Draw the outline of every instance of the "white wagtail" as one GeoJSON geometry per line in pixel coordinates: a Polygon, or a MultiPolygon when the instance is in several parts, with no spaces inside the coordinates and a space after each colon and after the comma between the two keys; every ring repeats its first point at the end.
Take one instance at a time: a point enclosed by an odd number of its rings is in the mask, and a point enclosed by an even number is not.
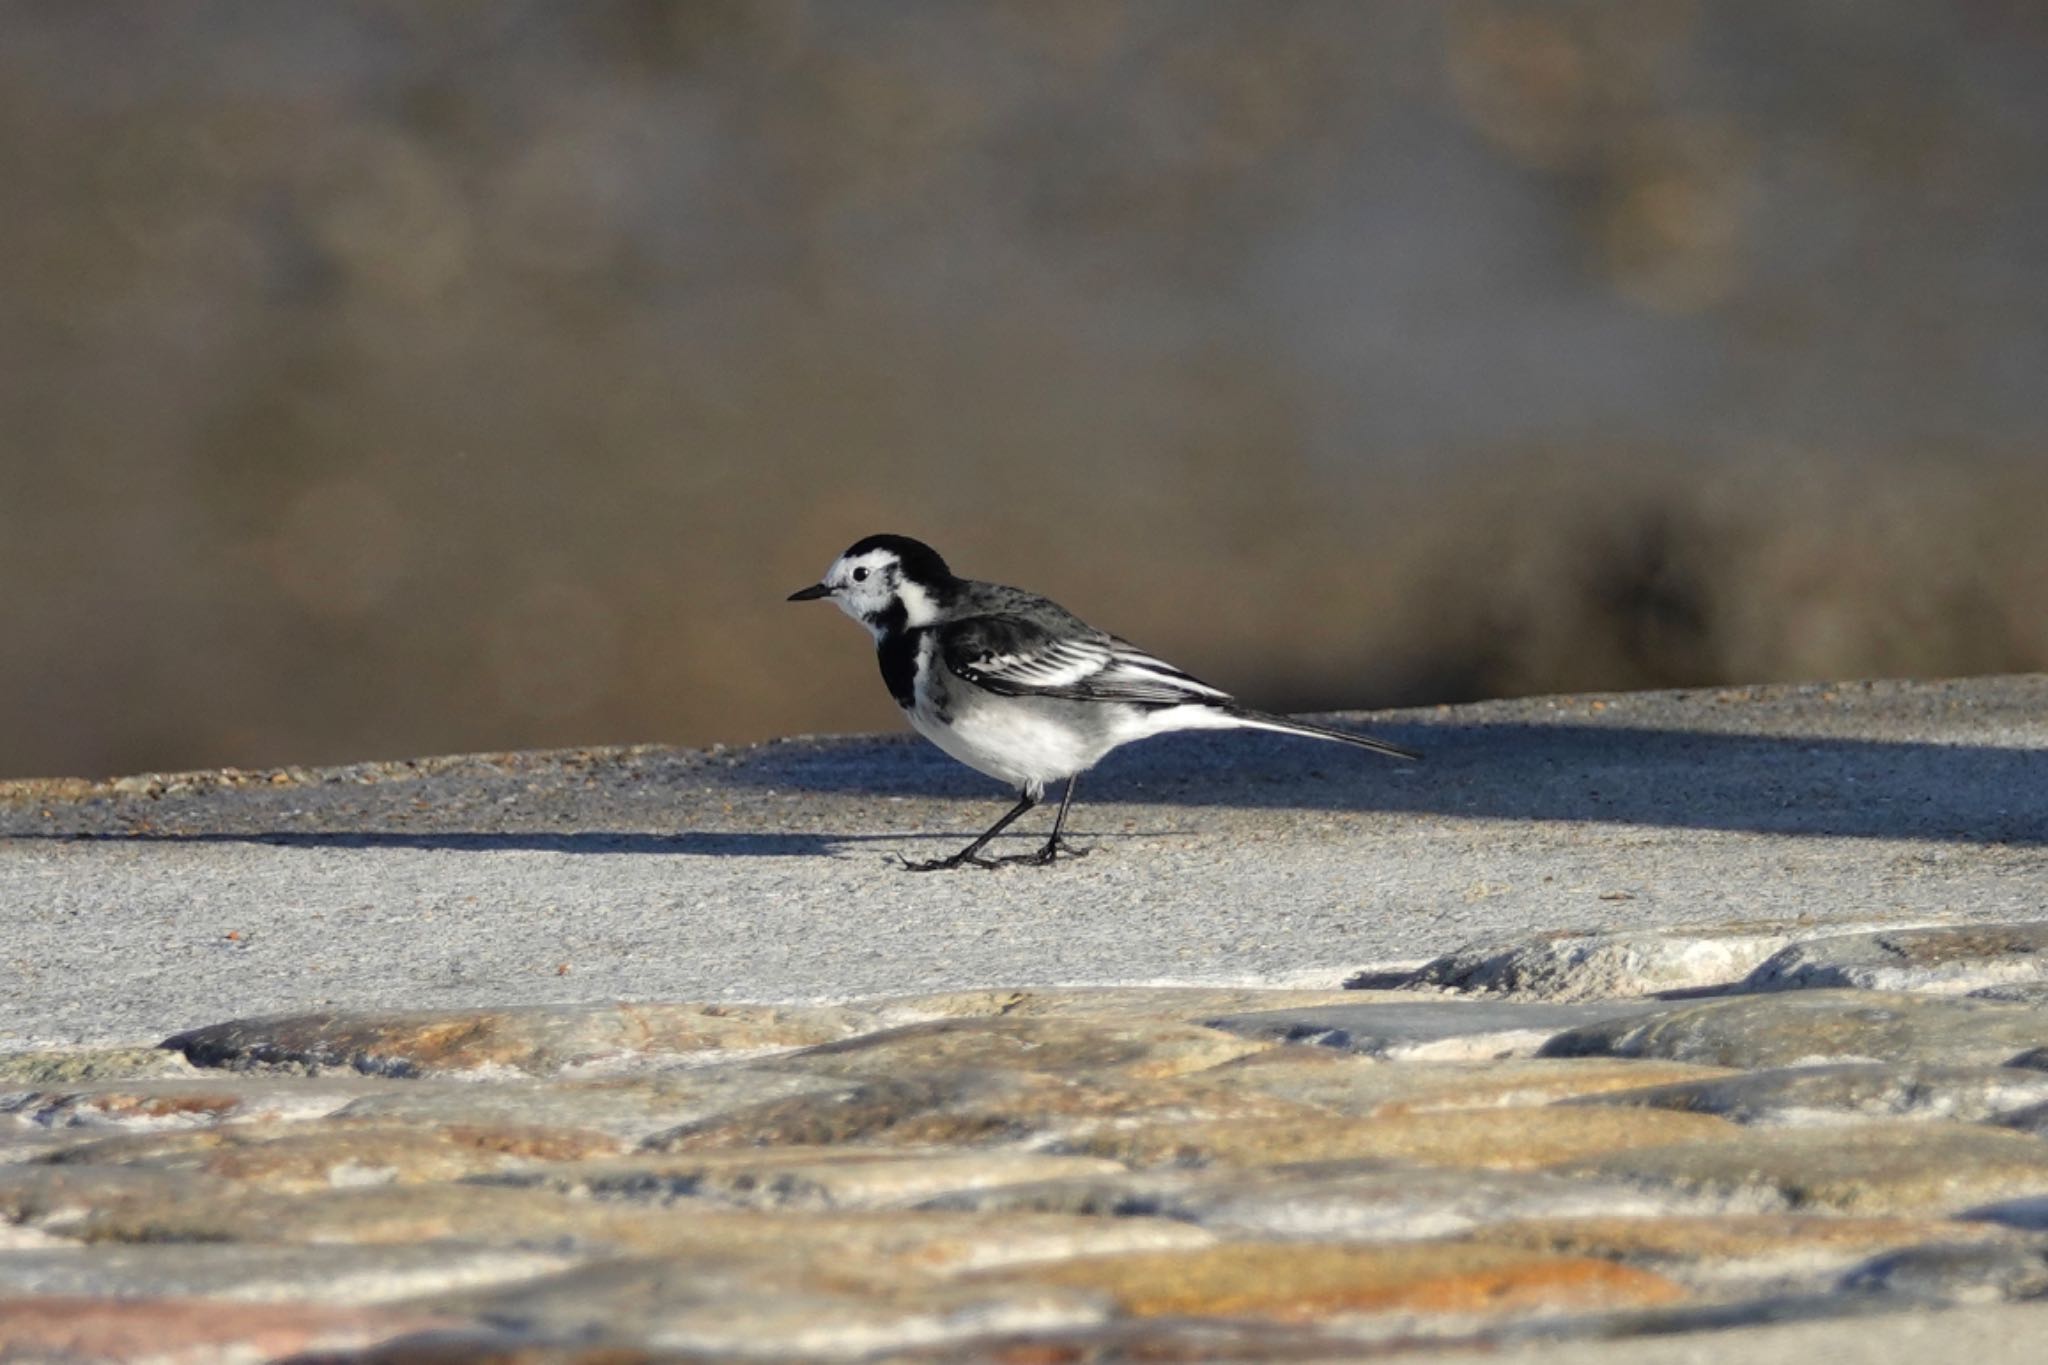
{"type": "Polygon", "coordinates": [[[1020,790],[1020,801],[968,846],[950,857],[908,866],[920,871],[1008,862],[1049,863],[1061,854],[1081,854],[1061,838],[1079,774],[1125,743],[1177,730],[1256,729],[1337,741],[1407,759],[1421,755],[1381,740],[1257,711],[1125,641],[1092,627],[1052,601],[1016,588],[958,578],[933,549],[909,537],[875,534],[853,545],[833,563],[819,583],[790,594],[790,602],[830,598],[874,636],[883,680],[915,729],[953,757],[1020,790]],[[1036,853],[1003,859],[983,858],[980,852],[994,837],[1042,800],[1048,782],[1066,782],[1050,838],[1036,853]]]}

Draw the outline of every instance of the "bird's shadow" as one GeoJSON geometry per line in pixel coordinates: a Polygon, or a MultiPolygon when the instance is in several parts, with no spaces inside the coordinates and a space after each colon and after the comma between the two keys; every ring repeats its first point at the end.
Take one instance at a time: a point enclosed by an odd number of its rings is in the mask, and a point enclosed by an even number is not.
{"type": "MultiPolygon", "coordinates": [[[[859,845],[902,845],[923,842],[962,845],[978,831],[965,827],[943,832],[900,831],[880,833],[679,831],[670,834],[604,831],[536,832],[300,831],[268,830],[191,832],[154,829],[76,832],[15,832],[0,836],[66,842],[139,842],[173,844],[236,844],[299,849],[404,850],[470,853],[511,851],[577,855],[655,855],[715,857],[802,857],[839,855],[859,845]]],[[[1118,830],[1113,837],[1118,840],[1169,837],[1168,832],[1118,830]]],[[[1108,835],[1095,836],[1076,830],[1075,837],[1085,847],[1108,835]]],[[[1042,834],[1019,834],[1011,842],[1042,842],[1042,834]]]]}
{"type": "Polygon", "coordinates": [[[894,844],[917,839],[953,839],[955,835],[681,831],[671,834],[614,831],[514,832],[272,831],[238,833],[139,831],[61,836],[74,839],[139,840],[179,843],[233,843],[304,849],[384,849],[478,853],[511,851],[582,855],[763,856],[814,856],[834,853],[846,844],[875,843],[894,844]]]}

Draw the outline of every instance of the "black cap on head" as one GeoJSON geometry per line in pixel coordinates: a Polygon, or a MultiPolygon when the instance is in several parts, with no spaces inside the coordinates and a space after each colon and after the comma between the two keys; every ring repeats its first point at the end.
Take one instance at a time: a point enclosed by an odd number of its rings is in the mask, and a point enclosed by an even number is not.
{"type": "Polygon", "coordinates": [[[895,555],[901,565],[906,579],[923,584],[946,584],[955,577],[941,556],[929,546],[912,538],[890,534],[870,535],[856,543],[845,552],[845,557],[855,557],[877,550],[885,550],[895,555]]]}

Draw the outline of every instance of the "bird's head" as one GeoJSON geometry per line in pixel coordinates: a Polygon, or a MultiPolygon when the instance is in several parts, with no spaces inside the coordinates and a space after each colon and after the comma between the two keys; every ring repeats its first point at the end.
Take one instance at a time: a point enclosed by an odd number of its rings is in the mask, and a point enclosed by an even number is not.
{"type": "Polygon", "coordinates": [[[927,625],[935,621],[956,580],[941,556],[927,545],[905,536],[872,535],[854,544],[835,560],[818,583],[791,594],[788,601],[804,601],[828,597],[845,613],[864,624],[879,637],[887,629],[927,625]]]}

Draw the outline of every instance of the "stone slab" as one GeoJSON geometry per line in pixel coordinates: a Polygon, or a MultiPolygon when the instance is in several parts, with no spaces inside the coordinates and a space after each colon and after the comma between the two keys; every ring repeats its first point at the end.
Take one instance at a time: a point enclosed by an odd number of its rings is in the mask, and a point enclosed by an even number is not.
{"type": "Polygon", "coordinates": [[[1817,990],[1724,998],[1608,1020],[1560,1033],[1543,1048],[1547,1056],[1623,1056],[1745,1068],[1782,1067],[1834,1059],[1972,1066],[2005,1064],[2048,1037],[2048,1009],[2004,1002],[1894,992],[1817,990]]]}
{"type": "Polygon", "coordinates": [[[1239,1243],[1192,1251],[1093,1257],[1009,1274],[1020,1278],[1107,1293],[1122,1312],[1142,1317],[1191,1314],[1297,1320],[1334,1314],[1395,1311],[1455,1315],[1666,1302],[1683,1297],[1683,1291],[1662,1277],[1599,1260],[1459,1243],[1420,1242],[1394,1247],[1305,1246],[1291,1243],[1239,1243]]]}
{"type": "Polygon", "coordinates": [[[1965,994],[1992,988],[2037,987],[2048,983],[2048,921],[2034,920],[2014,923],[1893,929],[1812,939],[1791,945],[1757,966],[1743,984],[1749,990],[1840,988],[1965,994]]]}
{"type": "Polygon", "coordinates": [[[1370,1159],[1297,1164],[1259,1169],[1146,1170],[1125,1175],[1073,1178],[952,1193],[933,1199],[922,1207],[988,1211],[998,1210],[1173,1218],[1234,1238],[1382,1242],[1433,1238],[1504,1220],[1560,1219],[1606,1214],[1622,1221],[1665,1214],[1684,1201],[1610,1182],[1568,1179],[1544,1171],[1419,1167],[1370,1159]]]}
{"type": "Polygon", "coordinates": [[[1013,1332],[1074,1330],[1102,1323],[1108,1315],[1106,1297],[1087,1288],[1046,1285],[937,1283],[887,1290],[855,1283],[777,1287],[734,1280],[702,1262],[643,1258],[587,1265],[517,1287],[423,1298],[415,1305],[446,1315],[472,1316],[555,1340],[615,1334],[655,1347],[729,1359],[757,1358],[807,1360],[871,1359],[882,1353],[1013,1332]]]}
{"type": "Polygon", "coordinates": [[[0,1251],[0,1300],[34,1296],[59,1296],[122,1299],[194,1298],[216,1301],[346,1305],[394,1303],[428,1295],[531,1279],[563,1269],[573,1257],[532,1248],[280,1246],[239,1244],[142,1244],[0,1251]]]}
{"type": "Polygon", "coordinates": [[[1978,1067],[1888,1063],[1839,1063],[1773,1069],[1573,1098],[1574,1103],[1671,1109],[1718,1115],[1743,1124],[1842,1124],[1873,1117],[1951,1119],[1969,1122],[2000,1121],[2021,1129],[2032,1127],[2029,1109],[2048,1114],[2048,1074],[2014,1066],[1978,1067]]]}
{"type": "Polygon", "coordinates": [[[377,1083],[349,1078],[294,1084],[241,1077],[197,1076],[192,1078],[98,1081],[15,1090],[0,1084],[0,1118],[48,1129],[133,1131],[209,1127],[223,1123],[259,1120],[311,1120],[334,1114],[357,1101],[388,1092],[377,1083]]]}
{"type": "Polygon", "coordinates": [[[858,1087],[837,1078],[733,1064],[617,1076],[546,1081],[517,1078],[496,1083],[421,1080],[391,1084],[352,1100],[336,1112],[336,1119],[370,1123],[450,1124],[478,1128],[529,1127],[583,1130],[609,1134],[634,1143],[681,1126],[806,1095],[844,1096],[858,1087]]]}
{"type": "Polygon", "coordinates": [[[1973,1206],[2034,1193],[2048,1186],[2048,1142],[2002,1129],[1935,1121],[1921,1123],[1873,1120],[1849,1128],[1749,1129],[1736,1138],[1714,1144],[1632,1148],[1556,1167],[1560,1173],[1592,1176],[1714,1199],[1733,1212],[1814,1211],[1883,1216],[1959,1213],[1973,1206]]]}
{"type": "Polygon", "coordinates": [[[1608,999],[1727,986],[1739,983],[1793,937],[1789,929],[1736,924],[1687,930],[1645,929],[1593,934],[1558,931],[1464,945],[1417,968],[1402,972],[1366,972],[1353,977],[1349,985],[1444,989],[1462,993],[1559,1002],[1608,999]]]}
{"type": "Polygon", "coordinates": [[[1693,1331],[1612,1341],[1528,1341],[1430,1355],[1430,1365],[1730,1365],[1811,1365],[1817,1361],[1855,1361],[1859,1365],[2033,1365],[2048,1334],[2048,1305],[2001,1307],[1918,1314],[1889,1312],[1762,1325],[1740,1325],[1717,1331],[1693,1331]]]}
{"type": "Polygon", "coordinates": [[[1078,1157],[1019,1151],[902,1151],[844,1148],[767,1148],[670,1156],[648,1156],[563,1164],[490,1178],[498,1185],[544,1188],[585,1198],[618,1200],[664,1206],[687,1200],[743,1208],[810,1210],[881,1208],[923,1203],[956,1193],[1121,1172],[1117,1163],[1078,1157]]]}
{"type": "Polygon", "coordinates": [[[1860,1265],[1842,1277],[1843,1292],[1897,1295],[1922,1304],[1963,1305],[2048,1299],[2048,1246],[2036,1241],[2021,1244],[1936,1242],[1885,1253],[1860,1265]]]}
{"type": "Polygon", "coordinates": [[[1488,1222],[1465,1234],[1468,1240],[1575,1255],[1596,1256],[1642,1266],[1686,1283],[1712,1286],[1765,1279],[1781,1289],[1792,1280],[1806,1293],[1831,1289],[1838,1278],[1875,1254],[1934,1245],[2009,1247],[2024,1245],[2022,1237],[2004,1228],[1933,1218],[1827,1216],[1797,1214],[1541,1217],[1488,1222]]]}
{"type": "Polygon", "coordinates": [[[1609,1092],[1716,1079],[1734,1074],[1723,1068],[1617,1058],[1516,1058],[1481,1061],[1406,1061],[1394,1066],[1366,1056],[1314,1046],[1288,1046],[1269,1050],[1205,1072],[1201,1079],[1210,1086],[1236,1091],[1245,1100],[1261,1095],[1363,1117],[1467,1109],[1530,1107],[1609,1092]]]}
{"type": "Polygon", "coordinates": [[[1474,1060],[1534,1055],[1561,1033],[1652,1014],[1658,1006],[1638,1003],[1536,1004],[1394,998],[1377,1001],[1221,1016],[1204,1021],[1213,1027],[1261,1040],[1313,1044],[1391,1060],[1474,1060]]]}
{"type": "Polygon", "coordinates": [[[292,1304],[226,1303],[212,1299],[115,1299],[60,1296],[33,1296],[0,1301],[0,1359],[56,1363],[145,1362],[149,1365],[251,1365],[301,1353],[347,1350],[441,1325],[432,1315],[399,1312],[387,1307],[342,1308],[292,1304]]]}
{"type": "Polygon", "coordinates": [[[1003,1014],[995,1017],[942,1019],[866,1033],[783,1057],[774,1066],[853,1078],[886,1079],[912,1075],[926,1079],[999,1071],[1011,1074],[1044,1074],[1080,1078],[1121,1074],[1139,1078],[1168,1077],[1206,1069],[1260,1050],[1262,1045],[1214,1028],[1157,1020],[1124,1021],[1116,1016],[1082,1020],[1059,1017],[1003,1014]]]}
{"type": "Polygon", "coordinates": [[[1662,1111],[1640,1112],[1556,1107],[1484,1109],[1392,1115],[1364,1120],[1341,1116],[1279,1124],[1253,1119],[1103,1125],[1099,1130],[1062,1141],[1057,1149],[1113,1158],[1137,1166],[1186,1165],[1274,1166],[1307,1162],[1372,1159],[1422,1166],[1438,1165],[1481,1170],[1533,1169],[1621,1148],[1679,1143],[1705,1145],[1741,1136],[1738,1127],[1713,1116],[1662,1111]]]}
{"type": "Polygon", "coordinates": [[[621,1003],[560,1008],[318,1013],[235,1020],[174,1035],[161,1044],[197,1066],[235,1070],[280,1068],[317,1073],[338,1070],[401,1078],[429,1075],[585,1073],[785,1050],[854,1034],[861,1017],[844,1010],[780,1006],[621,1003]]]}

